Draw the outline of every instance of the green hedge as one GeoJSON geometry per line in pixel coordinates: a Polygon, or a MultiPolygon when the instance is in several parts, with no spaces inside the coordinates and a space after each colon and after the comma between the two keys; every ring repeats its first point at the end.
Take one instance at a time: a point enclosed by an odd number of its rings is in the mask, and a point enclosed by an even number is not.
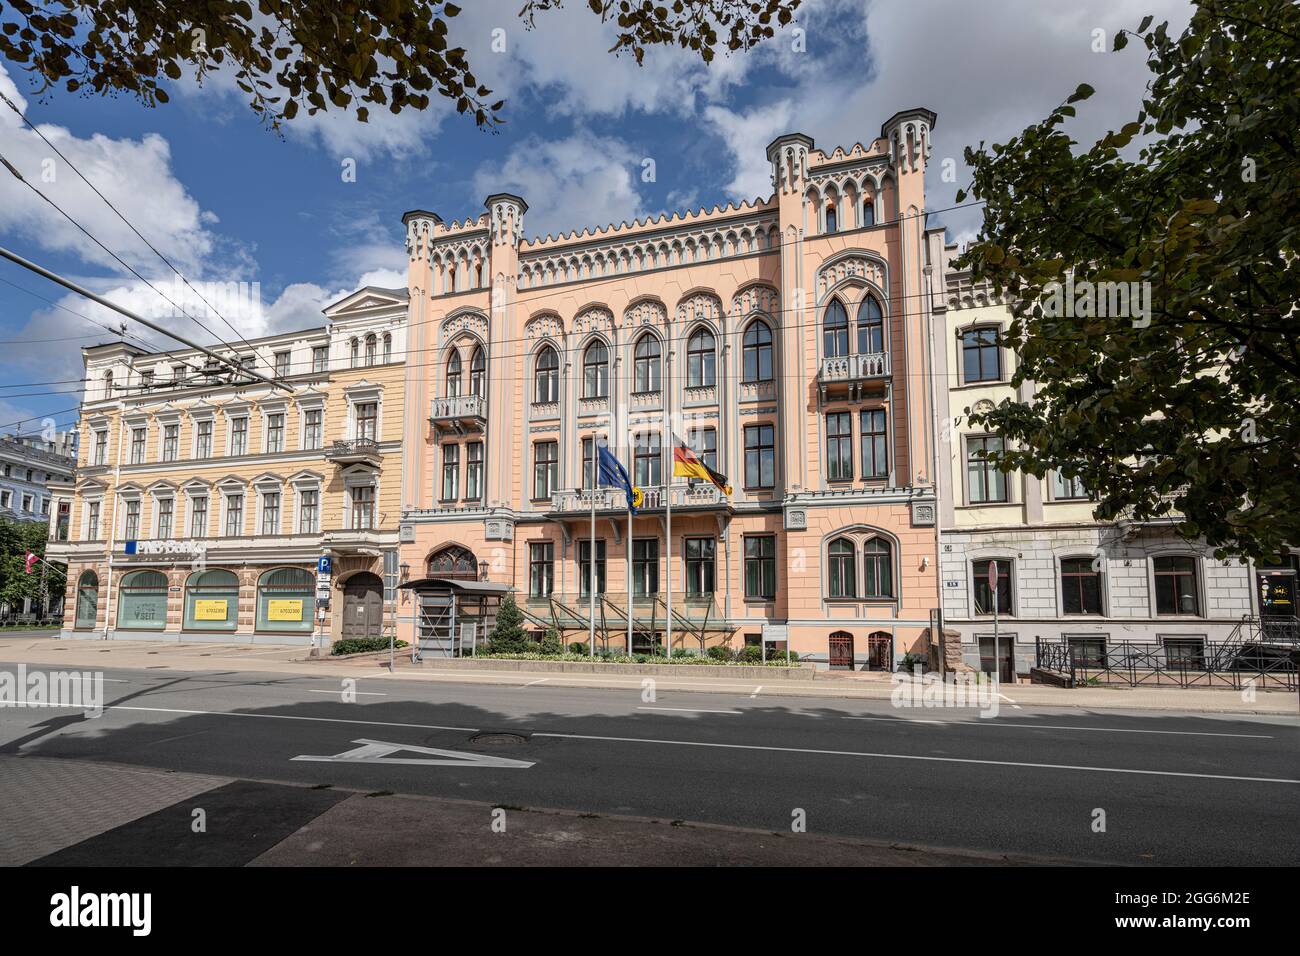
{"type": "MultiPolygon", "coordinates": [[[[333,643],[331,651],[331,655],[342,655],[387,650],[390,646],[389,640],[384,638],[356,638],[352,639],[342,639],[333,643]]],[[[398,640],[392,645],[396,648],[403,648],[409,646],[407,641],[398,640]]]]}
{"type": "MultiPolygon", "coordinates": [[[[683,656],[677,652],[671,660],[665,660],[662,655],[637,654],[633,655],[605,653],[598,652],[594,655],[573,651],[560,654],[546,654],[534,652],[512,653],[481,653],[475,656],[486,659],[538,661],[559,661],[582,662],[690,665],[707,665],[764,664],[759,657],[739,659],[731,657],[720,659],[712,655],[687,654],[683,656]]],[[[786,659],[783,652],[779,657],[768,660],[765,666],[786,666],[786,659]]],[[[791,652],[790,663],[798,663],[798,654],[791,652]]]]}

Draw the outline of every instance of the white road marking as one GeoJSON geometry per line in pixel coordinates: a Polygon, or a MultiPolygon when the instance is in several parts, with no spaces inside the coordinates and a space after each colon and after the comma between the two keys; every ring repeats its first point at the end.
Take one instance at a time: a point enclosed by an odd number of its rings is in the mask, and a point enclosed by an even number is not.
{"type": "MultiPolygon", "coordinates": [[[[341,697],[344,692],[340,691],[316,689],[309,689],[308,692],[333,695],[341,697]]],[[[375,692],[369,692],[353,691],[350,693],[360,696],[389,696],[385,693],[375,692]]]]}
{"type": "MultiPolygon", "coordinates": [[[[125,711],[163,713],[191,715],[270,719],[347,724],[352,725],[400,727],[415,729],[443,730],[473,733],[478,732],[478,728],[421,724],[397,722],[371,721],[324,717],[277,714],[248,713],[134,706],[124,705],[111,705],[103,708],[105,712],[119,710],[125,711]]],[[[78,710],[82,708],[59,705],[59,709],[69,709],[78,710]]],[[[24,706],[57,706],[49,704],[29,704],[24,706]]]]}
{"type": "Polygon", "coordinates": [[[1098,727],[1086,727],[1062,725],[1046,725],[1000,722],[996,718],[975,720],[953,721],[927,720],[923,719],[846,715],[841,715],[843,719],[885,722],[926,724],[969,727],[1001,727],[1036,729],[1048,729],[1072,731],[1103,732],[1220,737],[1252,739],[1276,739],[1271,735],[1260,735],[1204,732],[1098,727]]]}
{"type": "Polygon", "coordinates": [[[749,695],[751,699],[756,698],[763,688],[763,685],[759,685],[754,689],[753,693],[749,695]]]}
{"type": "Polygon", "coordinates": [[[363,739],[359,739],[352,742],[361,746],[337,755],[328,756],[300,755],[290,759],[300,761],[440,766],[524,769],[532,767],[535,763],[492,755],[430,748],[413,745],[388,743],[363,739]],[[388,755],[399,752],[410,752],[428,755],[420,758],[396,758],[388,755]]]}
{"type": "Polygon", "coordinates": [[[546,682],[550,680],[550,678],[543,678],[531,681],[522,686],[532,686],[546,682]]]}
{"type": "Polygon", "coordinates": [[[817,755],[824,755],[933,762],[1113,773],[1157,776],[1300,785],[1300,779],[1237,776],[1220,774],[1054,764],[916,755],[796,748],[756,745],[573,734],[534,732],[533,737],[684,746],[817,755]]]}
{"type": "Polygon", "coordinates": [[[1004,694],[999,693],[999,697],[1012,705],[1014,709],[1022,709],[1015,701],[1008,697],[1004,694]]]}
{"type": "Polygon", "coordinates": [[[733,710],[715,710],[699,708],[664,707],[648,706],[638,706],[638,710],[696,713],[707,713],[718,714],[739,715],[743,711],[733,710]]]}

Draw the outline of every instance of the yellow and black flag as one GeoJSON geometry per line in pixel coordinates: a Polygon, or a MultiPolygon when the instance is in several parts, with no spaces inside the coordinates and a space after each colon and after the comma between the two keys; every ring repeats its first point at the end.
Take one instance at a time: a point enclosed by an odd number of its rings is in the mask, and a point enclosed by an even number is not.
{"type": "Polygon", "coordinates": [[[674,434],[673,439],[674,446],[673,455],[673,476],[678,477],[694,478],[711,482],[726,496],[732,496],[732,488],[727,482],[726,477],[708,466],[684,441],[674,434]]]}

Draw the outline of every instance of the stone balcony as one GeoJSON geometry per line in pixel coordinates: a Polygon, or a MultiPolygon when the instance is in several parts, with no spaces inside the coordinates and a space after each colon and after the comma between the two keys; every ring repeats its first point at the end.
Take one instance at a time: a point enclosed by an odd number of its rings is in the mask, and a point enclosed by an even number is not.
{"type": "Polygon", "coordinates": [[[486,430],[487,403],[485,397],[475,394],[432,399],[430,421],[440,433],[445,430],[461,434],[486,430]]]}
{"type": "Polygon", "coordinates": [[[889,352],[872,352],[822,358],[818,374],[818,387],[824,401],[832,390],[837,394],[847,391],[851,400],[868,387],[887,383],[891,377],[891,365],[889,352]]]}
{"type": "MultiPolygon", "coordinates": [[[[666,488],[662,485],[643,487],[644,501],[637,514],[664,512],[670,493],[673,509],[702,511],[730,509],[730,501],[714,485],[701,483],[693,486],[683,483],[666,488]]],[[[594,497],[596,514],[625,513],[627,509],[625,493],[619,488],[602,487],[597,489],[577,489],[558,492],[552,495],[550,512],[552,516],[579,517],[584,514],[590,514],[594,497]]]]}
{"type": "Polygon", "coordinates": [[[337,440],[325,449],[325,459],[341,466],[346,466],[361,463],[378,467],[382,461],[379,444],[374,440],[367,437],[347,440],[337,440]]]}

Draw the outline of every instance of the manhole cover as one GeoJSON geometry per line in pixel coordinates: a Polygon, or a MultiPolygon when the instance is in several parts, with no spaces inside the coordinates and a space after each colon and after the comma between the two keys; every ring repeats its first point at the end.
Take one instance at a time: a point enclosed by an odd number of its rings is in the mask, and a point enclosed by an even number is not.
{"type": "Polygon", "coordinates": [[[485,732],[473,735],[470,739],[470,743],[487,746],[514,746],[526,744],[526,738],[518,734],[495,732],[485,732]]]}

